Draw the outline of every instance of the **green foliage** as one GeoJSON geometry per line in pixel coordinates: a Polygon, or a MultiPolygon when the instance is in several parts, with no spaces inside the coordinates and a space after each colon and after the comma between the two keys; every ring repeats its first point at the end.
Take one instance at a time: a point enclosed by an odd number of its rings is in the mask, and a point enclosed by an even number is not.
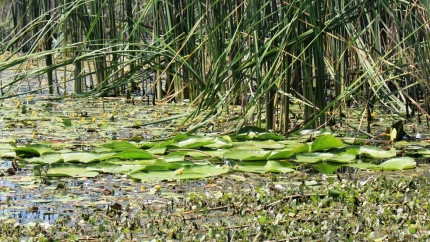
{"type": "Polygon", "coordinates": [[[330,149],[343,147],[344,145],[342,141],[338,138],[335,137],[331,135],[325,135],[323,136],[317,137],[312,143],[312,147],[311,149],[313,152],[318,151],[328,150],[330,149]]]}

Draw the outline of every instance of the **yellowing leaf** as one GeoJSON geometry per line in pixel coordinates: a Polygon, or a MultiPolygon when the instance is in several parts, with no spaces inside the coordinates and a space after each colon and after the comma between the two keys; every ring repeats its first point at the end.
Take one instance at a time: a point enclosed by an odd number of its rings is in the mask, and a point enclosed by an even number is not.
{"type": "Polygon", "coordinates": [[[397,132],[396,128],[394,128],[391,130],[390,137],[390,141],[394,141],[395,140],[397,136],[397,132]]]}

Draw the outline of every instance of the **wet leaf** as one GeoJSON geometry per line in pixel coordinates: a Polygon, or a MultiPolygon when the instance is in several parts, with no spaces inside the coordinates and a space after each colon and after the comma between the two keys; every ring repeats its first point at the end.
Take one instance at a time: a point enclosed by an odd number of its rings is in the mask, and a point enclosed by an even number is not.
{"type": "Polygon", "coordinates": [[[177,143],[172,146],[174,146],[178,148],[187,149],[194,149],[199,148],[203,146],[209,145],[215,143],[213,138],[211,137],[190,137],[190,138],[180,141],[177,143]]]}
{"type": "Polygon", "coordinates": [[[112,149],[132,148],[139,148],[136,145],[130,142],[124,141],[111,141],[113,142],[106,143],[101,146],[112,149]]]}
{"type": "Polygon", "coordinates": [[[264,167],[264,168],[266,172],[283,173],[287,173],[295,171],[294,169],[287,167],[281,162],[269,160],[264,167]]]}
{"type": "Polygon", "coordinates": [[[344,146],[343,142],[338,138],[335,137],[331,135],[323,135],[325,136],[320,136],[315,139],[312,144],[312,149],[311,147],[312,152],[326,150],[334,148],[339,148],[344,146]]]}
{"type": "Polygon", "coordinates": [[[269,151],[257,151],[239,150],[230,150],[223,154],[223,158],[226,159],[236,160],[245,161],[266,160],[270,156],[271,152],[269,151]]]}
{"type": "Polygon", "coordinates": [[[174,172],[174,179],[182,180],[195,179],[199,179],[207,177],[216,176],[229,172],[229,168],[227,166],[211,165],[197,165],[195,166],[187,167],[179,169],[175,171],[174,172]],[[182,171],[180,172],[177,171],[182,171]]]}
{"type": "Polygon", "coordinates": [[[328,153],[322,153],[317,152],[313,153],[304,153],[296,154],[295,157],[294,161],[300,163],[310,163],[308,164],[316,163],[327,160],[334,157],[334,154],[328,153]]]}
{"type": "Polygon", "coordinates": [[[342,163],[340,164],[349,163],[355,162],[354,161],[356,157],[355,155],[346,153],[341,153],[343,154],[339,154],[327,159],[328,162],[337,163],[342,163]]]}
{"type": "Polygon", "coordinates": [[[21,147],[15,148],[15,152],[17,156],[21,157],[26,158],[36,157],[41,155],[50,153],[54,153],[56,152],[55,149],[50,146],[41,144],[32,144],[24,147],[21,147]]]}
{"type": "Polygon", "coordinates": [[[278,150],[274,150],[268,158],[270,160],[274,160],[285,159],[289,158],[295,154],[298,153],[304,152],[308,152],[309,150],[309,146],[306,144],[301,144],[295,147],[289,147],[284,149],[278,150]]]}
{"type": "Polygon", "coordinates": [[[63,157],[59,154],[50,154],[39,157],[35,157],[28,159],[25,160],[30,163],[48,164],[59,163],[64,162],[64,161],[63,157]]]}
{"type": "Polygon", "coordinates": [[[399,170],[415,168],[416,167],[416,163],[414,159],[410,157],[398,157],[400,158],[396,158],[390,159],[384,162],[379,165],[384,170],[399,170]]]}
{"type": "Polygon", "coordinates": [[[337,170],[343,166],[339,165],[335,165],[323,162],[321,163],[315,164],[313,167],[318,171],[325,174],[331,174],[335,172],[337,170]]]}
{"type": "Polygon", "coordinates": [[[87,163],[91,163],[99,161],[102,158],[106,156],[106,154],[101,154],[89,152],[74,152],[72,153],[66,153],[60,154],[61,158],[65,161],[63,162],[74,162],[87,163]]]}
{"type": "Polygon", "coordinates": [[[150,159],[154,157],[148,152],[144,150],[140,150],[138,151],[126,151],[115,154],[105,158],[110,158],[127,159],[131,160],[134,159],[138,160],[139,159],[150,159]]]}
{"type": "Polygon", "coordinates": [[[361,146],[360,149],[359,153],[367,157],[376,158],[388,158],[395,157],[396,155],[396,151],[394,148],[389,150],[385,150],[381,148],[373,146],[361,146]]]}
{"type": "Polygon", "coordinates": [[[135,180],[144,181],[161,181],[165,180],[168,181],[173,180],[173,175],[175,174],[171,171],[139,171],[141,172],[137,172],[129,174],[128,177],[135,180]]]}
{"type": "Polygon", "coordinates": [[[99,173],[88,169],[84,166],[83,166],[76,164],[60,163],[62,164],[55,164],[50,167],[47,173],[48,176],[53,177],[68,177],[66,176],[75,177],[96,177],[99,173]]]}
{"type": "Polygon", "coordinates": [[[375,164],[365,162],[362,162],[358,163],[352,163],[347,165],[347,166],[356,168],[366,170],[380,170],[380,166],[375,164]]]}
{"type": "Polygon", "coordinates": [[[211,144],[204,145],[205,148],[219,149],[224,148],[229,148],[233,146],[233,143],[230,137],[228,136],[222,136],[220,137],[215,137],[214,142],[211,144]]]}

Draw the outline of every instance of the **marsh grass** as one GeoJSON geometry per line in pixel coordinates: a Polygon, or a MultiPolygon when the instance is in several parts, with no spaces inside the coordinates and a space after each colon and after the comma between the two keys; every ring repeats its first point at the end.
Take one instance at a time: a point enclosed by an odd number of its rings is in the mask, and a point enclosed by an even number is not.
{"type": "Polygon", "coordinates": [[[397,113],[407,118],[418,117],[417,121],[422,122],[422,114],[428,121],[429,101],[429,6],[429,1],[410,2],[395,0],[347,1],[316,1],[240,0],[228,1],[188,0],[150,0],[144,1],[120,0],[47,0],[37,4],[32,0],[0,1],[2,9],[0,31],[2,60],[0,72],[15,69],[12,75],[2,75],[2,99],[23,94],[16,86],[31,77],[48,78],[47,86],[31,87],[31,93],[47,88],[50,93],[66,94],[68,82],[73,82],[73,93],[82,96],[96,96],[117,95],[144,90],[143,95],[152,96],[153,103],[190,100],[196,108],[190,119],[206,120],[231,110],[232,105],[242,105],[242,115],[248,115],[247,122],[286,133],[305,127],[321,127],[331,125],[348,113],[348,107],[353,104],[360,105],[370,127],[376,104],[391,113],[397,113]],[[289,109],[290,102],[300,102],[304,107],[304,123],[294,125],[292,121],[297,114],[289,109]],[[44,62],[43,66],[24,71],[31,61],[44,62]],[[66,75],[67,66],[74,66],[73,75],[66,75]],[[56,73],[60,71],[64,73],[60,81],[56,73]],[[61,52],[63,57],[55,58],[61,52]]]}

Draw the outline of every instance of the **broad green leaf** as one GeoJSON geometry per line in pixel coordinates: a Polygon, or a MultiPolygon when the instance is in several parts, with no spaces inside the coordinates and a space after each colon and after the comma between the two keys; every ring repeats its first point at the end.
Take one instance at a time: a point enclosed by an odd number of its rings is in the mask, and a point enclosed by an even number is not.
{"type": "Polygon", "coordinates": [[[264,160],[267,160],[271,153],[270,151],[256,151],[238,150],[230,150],[223,154],[223,158],[226,159],[236,160],[245,161],[264,160]]]}
{"type": "Polygon", "coordinates": [[[327,159],[328,162],[337,163],[345,164],[346,163],[350,163],[354,162],[354,161],[356,157],[355,155],[346,153],[341,153],[343,154],[339,154],[327,159]]]}
{"type": "Polygon", "coordinates": [[[331,135],[326,135],[318,137],[312,142],[312,152],[326,150],[334,148],[339,148],[344,146],[343,142],[338,138],[335,137],[331,135]]]}
{"type": "Polygon", "coordinates": [[[47,173],[47,176],[54,177],[96,177],[99,173],[88,169],[84,166],[79,165],[77,164],[73,164],[61,163],[59,164],[53,164],[49,169],[47,173]]]}
{"type": "Polygon", "coordinates": [[[381,167],[378,165],[370,163],[365,162],[361,162],[359,163],[355,163],[347,164],[347,166],[356,168],[366,170],[380,170],[381,167]]]}
{"type": "Polygon", "coordinates": [[[400,158],[396,158],[390,159],[384,162],[379,165],[384,170],[399,170],[415,168],[416,167],[416,163],[414,159],[410,157],[398,157],[400,158]]]}
{"type": "Polygon", "coordinates": [[[272,140],[279,141],[284,139],[285,138],[281,135],[278,135],[274,133],[266,132],[268,133],[263,133],[256,135],[254,139],[259,140],[272,140]]]}
{"type": "Polygon", "coordinates": [[[214,150],[204,151],[197,150],[193,151],[188,151],[186,155],[187,156],[193,158],[199,159],[206,158],[210,158],[214,157],[219,159],[223,159],[223,156],[227,151],[228,150],[220,149],[219,150],[213,151],[214,150]]]}
{"type": "Polygon", "coordinates": [[[165,180],[169,181],[173,180],[174,172],[170,171],[139,171],[141,172],[137,172],[129,174],[128,177],[132,179],[137,180],[144,182],[145,181],[161,181],[165,180]]]}
{"type": "Polygon", "coordinates": [[[133,151],[139,152],[143,150],[136,147],[120,147],[118,148],[112,149],[109,151],[118,153],[121,152],[135,152],[133,151]]]}
{"type": "Polygon", "coordinates": [[[106,143],[101,146],[112,149],[130,148],[138,148],[135,144],[125,141],[111,141],[113,142],[106,143]]]}
{"type": "Polygon", "coordinates": [[[112,173],[110,174],[116,173],[115,170],[116,169],[122,166],[120,164],[116,164],[104,161],[96,164],[93,164],[87,167],[88,170],[94,171],[102,173],[112,173]]]}
{"type": "Polygon", "coordinates": [[[43,156],[30,158],[25,160],[30,163],[49,164],[58,163],[64,162],[64,160],[61,156],[60,154],[49,154],[43,156]]]}
{"type": "Polygon", "coordinates": [[[153,165],[157,161],[152,159],[142,160],[123,160],[119,159],[113,160],[115,159],[109,159],[108,162],[112,164],[119,165],[146,165],[144,166],[153,165]]]}
{"type": "Polygon", "coordinates": [[[280,150],[272,151],[271,155],[268,158],[268,160],[276,160],[285,159],[289,158],[295,154],[293,150],[291,149],[282,149],[284,150],[280,150]]]}
{"type": "Polygon", "coordinates": [[[181,141],[171,146],[174,146],[178,148],[187,149],[194,149],[199,148],[203,146],[209,145],[215,143],[213,138],[211,137],[191,137],[189,138],[181,141]]]}
{"type": "Polygon", "coordinates": [[[361,146],[356,145],[352,145],[352,146],[345,147],[345,153],[352,154],[356,156],[360,154],[360,152],[361,146]]]}
{"type": "Polygon", "coordinates": [[[373,146],[361,146],[360,149],[359,153],[367,157],[376,158],[388,158],[395,157],[396,155],[396,151],[394,148],[389,150],[385,150],[381,148],[373,146]]]}
{"type": "Polygon", "coordinates": [[[268,149],[272,150],[276,149],[280,149],[284,148],[284,144],[277,142],[273,140],[267,140],[263,141],[248,141],[241,143],[235,143],[234,147],[240,146],[245,147],[246,147],[249,149],[254,149],[254,147],[258,149],[268,149]]]}
{"type": "Polygon", "coordinates": [[[333,173],[341,167],[343,166],[341,165],[335,165],[323,162],[321,163],[315,164],[313,167],[318,171],[325,174],[331,174],[333,173]]]}
{"type": "Polygon", "coordinates": [[[144,181],[151,181],[172,180],[182,180],[195,179],[199,179],[212,176],[215,176],[229,172],[229,168],[224,166],[206,165],[200,166],[189,166],[180,168],[174,171],[142,171],[130,174],[129,177],[133,179],[144,181]]]}
{"type": "Polygon", "coordinates": [[[295,147],[294,146],[286,148],[279,150],[274,150],[268,158],[268,160],[274,160],[285,159],[289,158],[295,154],[298,153],[304,152],[308,152],[309,150],[309,146],[306,144],[301,144],[295,147]]]}
{"type": "Polygon", "coordinates": [[[195,179],[199,179],[207,177],[216,176],[229,172],[229,168],[227,166],[209,165],[198,165],[194,166],[181,168],[175,171],[174,170],[175,177],[174,175],[174,179],[181,180],[195,179]]]}
{"type": "Polygon", "coordinates": [[[294,169],[287,167],[280,162],[276,161],[269,160],[264,167],[264,168],[266,172],[283,173],[287,173],[295,171],[294,169]]]}
{"type": "Polygon", "coordinates": [[[166,147],[154,147],[152,148],[146,150],[146,151],[153,155],[163,155],[166,151],[166,147]]]}
{"type": "Polygon", "coordinates": [[[171,140],[167,140],[159,143],[157,143],[151,148],[161,148],[171,146],[172,146],[177,142],[173,139],[169,139],[171,140]]]}
{"type": "Polygon", "coordinates": [[[137,151],[127,151],[121,152],[105,158],[110,158],[127,159],[131,160],[135,159],[137,160],[140,159],[151,159],[153,156],[148,152],[144,150],[141,150],[137,151]]]}
{"type": "Polygon", "coordinates": [[[187,152],[174,152],[169,154],[165,156],[164,156],[163,160],[167,162],[177,162],[184,161],[185,157],[185,156],[187,152]]]}
{"type": "Polygon", "coordinates": [[[190,136],[184,133],[178,133],[172,140],[176,141],[177,142],[188,139],[190,136]]]}
{"type": "Polygon", "coordinates": [[[55,149],[50,146],[41,144],[31,144],[33,145],[28,145],[24,147],[21,147],[15,148],[15,152],[17,156],[21,157],[26,158],[36,157],[41,155],[50,153],[54,153],[56,152],[55,149]]]}
{"type": "MultiPolygon", "coordinates": [[[[244,164],[240,164],[237,166],[237,170],[242,172],[259,173],[264,173],[266,172],[266,168],[264,167],[265,163],[264,165],[260,165],[244,164]]],[[[233,169],[236,170],[236,168],[233,169]]]]}
{"type": "Polygon", "coordinates": [[[101,172],[100,173],[120,174],[128,174],[142,170],[145,168],[145,165],[137,165],[133,164],[127,165],[118,165],[112,164],[108,162],[103,162],[86,168],[93,171],[101,172]]]}
{"type": "Polygon", "coordinates": [[[295,157],[294,161],[300,163],[309,163],[309,164],[321,162],[331,158],[334,157],[334,154],[328,153],[321,153],[315,152],[317,153],[300,153],[295,155],[295,157]]]}
{"type": "Polygon", "coordinates": [[[220,137],[215,137],[214,142],[215,143],[204,145],[205,148],[218,149],[225,148],[229,148],[233,146],[233,143],[230,137],[228,136],[224,136],[220,137]]]}
{"type": "Polygon", "coordinates": [[[106,156],[106,154],[101,154],[89,152],[74,152],[72,153],[64,153],[60,154],[61,158],[65,161],[63,162],[74,162],[87,163],[91,163],[99,161],[101,158],[106,156]]]}

